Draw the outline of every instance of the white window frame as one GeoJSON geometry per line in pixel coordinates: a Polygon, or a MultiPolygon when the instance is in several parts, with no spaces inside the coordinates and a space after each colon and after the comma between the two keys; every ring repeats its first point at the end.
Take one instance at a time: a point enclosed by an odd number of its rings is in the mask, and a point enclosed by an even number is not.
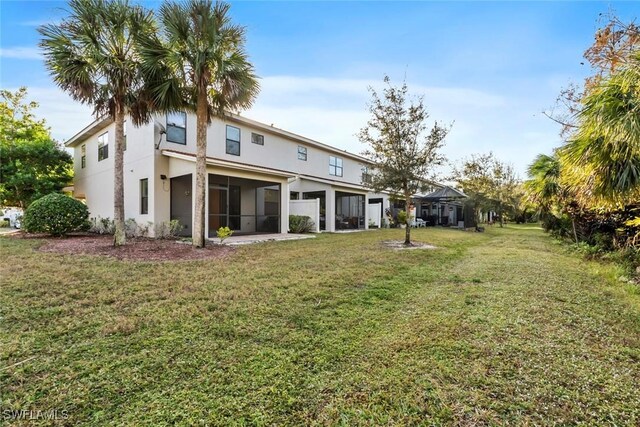
{"type": "Polygon", "coordinates": [[[183,145],[186,145],[187,141],[187,116],[185,112],[181,111],[166,113],[166,129],[165,133],[166,141],[172,143],[183,145]],[[169,138],[169,128],[174,128],[183,130],[184,138],[184,142],[180,141],[173,140],[169,138]],[[171,123],[169,119],[170,115],[181,115],[184,119],[184,126],[177,123],[172,122],[171,123]]]}
{"type": "Polygon", "coordinates": [[[344,168],[343,163],[343,159],[339,157],[333,156],[329,156],[329,174],[333,176],[337,176],[342,177],[343,175],[343,170],[344,168]]]}
{"type": "Polygon", "coordinates": [[[298,160],[307,161],[308,157],[308,154],[307,147],[306,147],[299,145],[298,144],[297,152],[297,156],[298,160]]]}
{"type": "Polygon", "coordinates": [[[102,161],[108,159],[109,155],[109,133],[108,131],[98,136],[98,161],[102,161]],[[105,152],[106,150],[106,154],[105,156],[105,152]]]}

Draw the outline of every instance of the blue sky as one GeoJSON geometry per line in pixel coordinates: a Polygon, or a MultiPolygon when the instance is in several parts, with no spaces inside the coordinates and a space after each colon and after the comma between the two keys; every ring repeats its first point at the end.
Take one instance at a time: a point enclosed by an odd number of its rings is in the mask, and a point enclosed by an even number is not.
{"type": "MultiPolygon", "coordinates": [[[[582,53],[591,43],[598,24],[598,15],[613,8],[622,19],[629,21],[636,18],[640,9],[636,2],[231,2],[234,21],[247,27],[247,50],[261,78],[262,91],[254,107],[244,115],[353,152],[361,152],[364,148],[354,135],[366,122],[367,86],[379,86],[386,72],[398,84],[406,76],[411,93],[423,95],[433,119],[454,123],[443,153],[454,162],[471,154],[492,151],[500,158],[511,163],[523,177],[526,166],[538,152],[548,152],[560,143],[557,126],[540,113],[552,106],[561,88],[572,82],[580,82],[590,72],[583,62],[582,53]]],[[[3,1],[0,5],[0,82],[3,89],[28,86],[33,99],[41,103],[39,114],[46,118],[55,138],[66,140],[91,121],[90,108],[75,103],[54,86],[39,56],[37,25],[60,20],[64,15],[65,2],[3,1]]],[[[157,7],[160,2],[144,2],[149,7],[157,7]]]]}

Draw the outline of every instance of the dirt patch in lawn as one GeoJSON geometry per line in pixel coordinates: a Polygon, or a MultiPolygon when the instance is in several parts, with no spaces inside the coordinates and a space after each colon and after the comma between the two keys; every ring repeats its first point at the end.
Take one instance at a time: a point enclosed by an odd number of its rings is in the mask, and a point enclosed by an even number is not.
{"type": "Polygon", "coordinates": [[[124,246],[113,247],[113,236],[107,235],[81,234],[75,234],[62,238],[56,238],[40,235],[33,235],[20,233],[10,237],[15,238],[29,239],[34,238],[45,240],[45,244],[38,249],[43,252],[107,256],[123,260],[146,261],[167,261],[213,259],[225,257],[235,251],[232,247],[212,244],[208,242],[205,248],[195,249],[190,243],[173,240],[168,240],[145,238],[129,238],[124,246]]]}
{"type": "Polygon", "coordinates": [[[436,249],[436,246],[431,245],[426,243],[418,242],[413,242],[409,245],[405,245],[403,241],[382,241],[382,245],[388,248],[395,250],[415,250],[419,249],[428,250],[436,249]]]}

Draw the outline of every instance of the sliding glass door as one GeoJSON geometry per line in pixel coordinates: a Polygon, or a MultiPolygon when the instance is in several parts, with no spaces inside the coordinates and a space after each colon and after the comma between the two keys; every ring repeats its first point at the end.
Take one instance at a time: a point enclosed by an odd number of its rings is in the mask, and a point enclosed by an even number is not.
{"type": "Polygon", "coordinates": [[[228,227],[228,188],[213,186],[209,185],[209,236],[215,236],[216,231],[221,227],[228,227]]]}
{"type": "Polygon", "coordinates": [[[240,178],[209,174],[208,219],[209,237],[215,237],[217,230],[221,227],[228,227],[237,233],[248,233],[265,232],[276,233],[280,231],[280,185],[276,183],[240,178]]]}
{"type": "Polygon", "coordinates": [[[365,196],[349,193],[336,192],[336,222],[335,226],[337,230],[344,229],[361,229],[365,228],[365,211],[365,196]]]}

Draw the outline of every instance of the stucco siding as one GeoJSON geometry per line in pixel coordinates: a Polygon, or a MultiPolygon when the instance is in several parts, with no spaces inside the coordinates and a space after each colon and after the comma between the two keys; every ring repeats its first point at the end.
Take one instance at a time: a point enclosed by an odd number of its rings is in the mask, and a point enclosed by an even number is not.
{"type": "MultiPolygon", "coordinates": [[[[237,121],[214,119],[207,132],[207,156],[220,159],[283,170],[325,179],[329,179],[353,184],[360,185],[365,161],[353,159],[351,154],[337,150],[324,149],[292,138],[287,138],[264,129],[260,129],[237,121]],[[227,125],[240,129],[240,155],[228,154],[226,148],[226,139],[227,125]],[[342,176],[330,174],[330,155],[342,159],[342,176]],[[264,145],[252,143],[252,132],[264,136],[264,145]],[[298,159],[298,145],[307,149],[307,161],[298,159]]],[[[195,116],[188,113],[186,124],[186,145],[167,141],[165,136],[162,142],[161,148],[187,153],[196,154],[196,135],[195,116]]],[[[166,125],[166,118],[159,119],[166,125]]]]}
{"type": "MultiPolygon", "coordinates": [[[[233,177],[272,182],[280,185],[280,231],[287,233],[290,191],[306,192],[325,191],[326,230],[335,230],[335,203],[336,191],[365,195],[368,200],[367,190],[361,187],[362,174],[367,161],[359,156],[329,147],[321,143],[236,116],[224,120],[214,119],[208,130],[208,173],[233,177]],[[226,153],[226,135],[227,125],[240,129],[240,156],[226,153]],[[330,174],[330,156],[341,159],[341,173],[330,174]],[[264,145],[252,143],[252,132],[264,136],[264,145]],[[298,158],[298,146],[306,148],[306,161],[298,158]]],[[[171,220],[171,178],[189,174],[193,176],[191,194],[195,194],[195,177],[196,125],[195,114],[186,114],[186,144],[170,143],[158,124],[166,125],[166,117],[162,115],[154,116],[154,122],[138,127],[127,124],[127,148],[124,154],[125,217],[132,218],[143,225],[149,222],[156,224],[171,220]],[[141,213],[140,184],[141,179],[148,179],[148,214],[141,213]]],[[[95,123],[72,139],[69,145],[74,148],[75,196],[85,198],[92,217],[113,217],[113,171],[115,148],[115,125],[105,120],[95,123]],[[108,136],[108,157],[98,162],[98,138],[106,132],[108,136]],[[83,145],[85,152],[85,167],[81,168],[83,145]]],[[[261,215],[256,204],[257,193],[251,193],[248,187],[241,192],[242,220],[239,231],[249,231],[257,227],[251,215],[261,215]]]]}

